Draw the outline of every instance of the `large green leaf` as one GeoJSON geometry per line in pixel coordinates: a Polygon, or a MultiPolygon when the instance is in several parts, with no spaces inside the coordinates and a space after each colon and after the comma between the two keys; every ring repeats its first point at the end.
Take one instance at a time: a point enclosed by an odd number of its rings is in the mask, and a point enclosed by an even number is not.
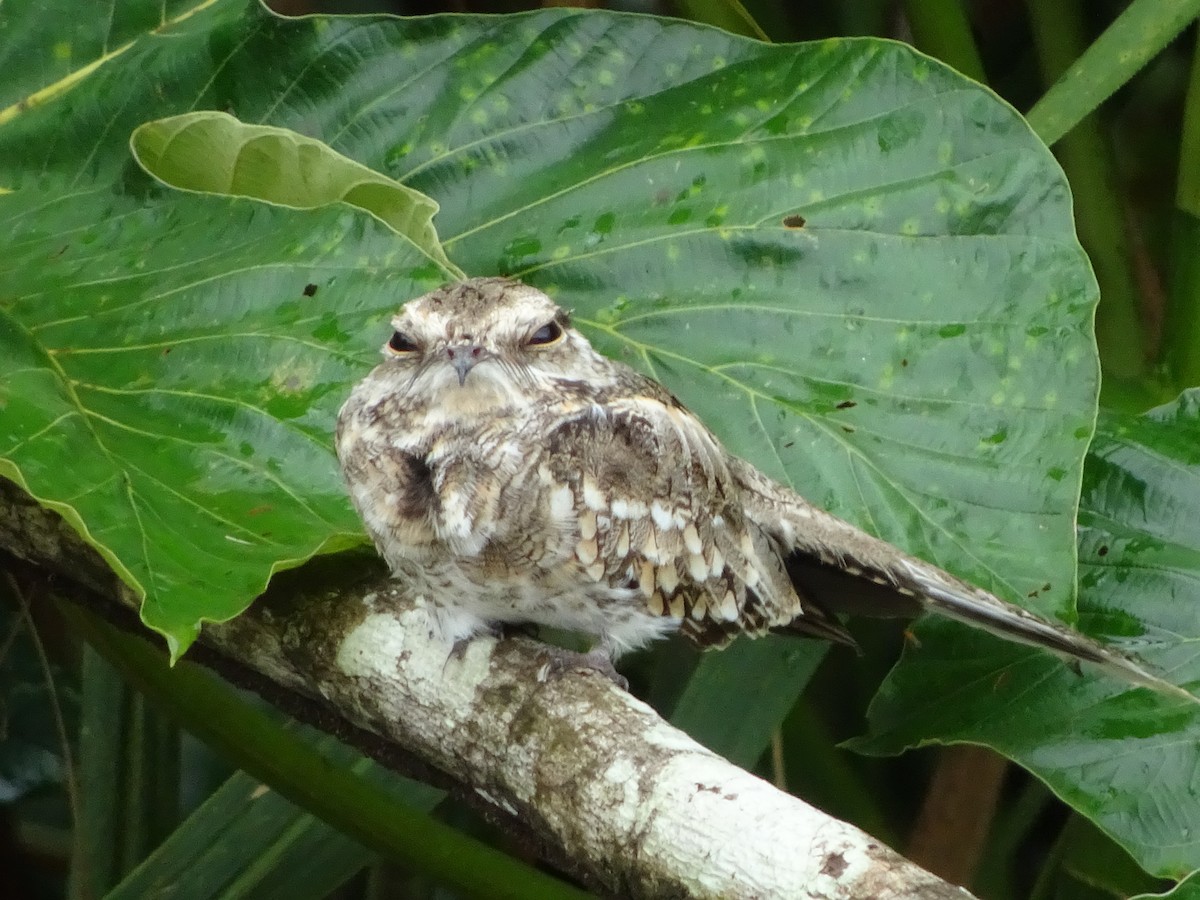
{"type": "MultiPolygon", "coordinates": [[[[983,638],[944,640],[933,626],[918,630],[923,648],[885,686],[871,709],[871,738],[856,745],[876,752],[891,752],[931,740],[978,742],[995,747],[1041,777],[1052,789],[1108,832],[1151,872],[1177,878],[1200,866],[1200,709],[1191,704],[1095,678],[1076,676],[1035,653],[983,638]]],[[[1192,391],[1172,404],[1139,417],[1103,416],[1085,472],[1079,536],[1081,564],[1080,619],[1086,629],[1124,643],[1180,685],[1200,682],[1200,423],[1200,392],[1192,391]]]]}
{"type": "MultiPolygon", "coordinates": [[[[1076,478],[1092,425],[1097,374],[1090,329],[1095,284],[1071,228],[1068,194],[1060,172],[1019,117],[984,90],[900,45],[867,40],[772,48],[711,31],[641,18],[548,13],[513,20],[485,35],[447,32],[457,49],[444,92],[471,98],[463,112],[450,117],[435,94],[397,93],[371,107],[375,119],[413,124],[395,153],[372,157],[442,204],[439,228],[451,257],[469,272],[512,272],[544,286],[571,307],[602,349],[662,378],[719,431],[729,447],[833,510],[1013,598],[1053,580],[1038,602],[1047,610],[1070,611],[1076,478]],[[564,82],[572,89],[547,97],[532,86],[564,82]],[[439,116],[449,140],[425,132],[439,116]]],[[[324,126],[347,156],[372,151],[373,142],[332,122],[324,126]]],[[[413,40],[430,47],[437,21],[422,24],[413,40]]]]}
{"type": "Polygon", "coordinates": [[[469,274],[516,273],[557,294],[605,350],[663,378],[740,452],[839,514],[1011,598],[1051,581],[1038,605],[1070,615],[1075,487],[1094,412],[1096,366],[1089,327],[1095,286],[1071,228],[1068,192],[1056,165],[1017,115],[985,90],[901,45],[869,40],[774,48],[705,28],[642,17],[555,10],[509,18],[280,18],[236,0],[190,6],[121,2],[116,14],[25,0],[0,7],[8,54],[0,123],[1,221],[10,235],[0,277],[1,471],[64,514],[146,598],[144,619],[184,648],[202,621],[235,615],[276,569],[348,543],[357,532],[328,447],[333,414],[351,382],[367,369],[392,307],[445,276],[415,246],[374,219],[339,203],[308,211],[166,190],[136,170],[125,142],[143,121],[208,107],[322,139],[340,154],[435,199],[447,254],[469,274]]]}

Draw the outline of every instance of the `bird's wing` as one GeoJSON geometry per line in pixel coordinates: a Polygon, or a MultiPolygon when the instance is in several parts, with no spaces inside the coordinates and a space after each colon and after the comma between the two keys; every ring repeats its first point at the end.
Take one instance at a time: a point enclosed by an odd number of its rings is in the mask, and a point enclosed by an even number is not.
{"type": "Polygon", "coordinates": [[[656,387],[592,404],[558,421],[543,437],[540,463],[550,491],[562,491],[560,507],[578,518],[573,556],[587,578],[614,588],[628,588],[639,592],[652,614],[680,619],[682,632],[700,645],[722,645],[739,633],[759,634],[779,626],[834,640],[852,642],[837,620],[797,597],[783,562],[782,547],[757,523],[748,518],[726,454],[709,431],[667,392],[656,387]]]}

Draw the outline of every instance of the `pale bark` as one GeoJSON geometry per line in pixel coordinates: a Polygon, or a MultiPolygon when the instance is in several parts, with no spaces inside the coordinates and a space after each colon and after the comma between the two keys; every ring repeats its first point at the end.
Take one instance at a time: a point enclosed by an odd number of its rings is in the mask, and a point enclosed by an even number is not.
{"type": "MultiPolygon", "coordinates": [[[[399,601],[387,583],[353,589],[309,592],[300,600],[275,593],[232,622],[206,627],[203,641],[230,660],[388,740],[458,782],[484,802],[522,824],[597,890],[619,897],[824,898],[969,897],[967,893],[932,876],[857,829],[828,816],[720,758],[662,720],[652,709],[592,672],[546,678],[546,659],[532,640],[476,639],[459,659],[430,637],[426,609],[399,601]]],[[[0,478],[0,547],[130,603],[130,596],[58,518],[32,505],[0,478]]]]}

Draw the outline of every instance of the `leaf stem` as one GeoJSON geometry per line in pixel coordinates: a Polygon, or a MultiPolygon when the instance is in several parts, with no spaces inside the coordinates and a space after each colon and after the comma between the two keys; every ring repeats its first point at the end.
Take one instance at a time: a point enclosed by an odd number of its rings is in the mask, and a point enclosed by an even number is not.
{"type": "MultiPolygon", "coordinates": [[[[1089,254],[1100,288],[1101,300],[1097,313],[1096,334],[1104,373],[1119,379],[1137,380],[1146,375],[1148,340],[1142,320],[1132,260],[1111,149],[1096,112],[1085,117],[1057,145],[1058,156],[1068,177],[1075,200],[1075,218],[1080,240],[1089,254]]],[[[1053,83],[1085,49],[1083,16],[1079,0],[1028,0],[1027,4],[1039,62],[1046,85],[1053,83]]]]}
{"type": "Polygon", "coordinates": [[[1174,392],[1200,384],[1200,256],[1195,249],[1200,243],[1200,40],[1193,49],[1192,67],[1184,106],[1169,271],[1170,290],[1163,336],[1163,361],[1174,392]]]}
{"type": "Polygon", "coordinates": [[[729,32],[770,42],[770,38],[739,0],[678,0],[677,5],[681,14],[692,21],[715,26],[729,32]]]}
{"type": "Polygon", "coordinates": [[[913,43],[919,49],[941,60],[965,75],[982,83],[986,83],[986,76],[980,54],[961,0],[904,0],[904,12],[913,33],[913,43]]]}

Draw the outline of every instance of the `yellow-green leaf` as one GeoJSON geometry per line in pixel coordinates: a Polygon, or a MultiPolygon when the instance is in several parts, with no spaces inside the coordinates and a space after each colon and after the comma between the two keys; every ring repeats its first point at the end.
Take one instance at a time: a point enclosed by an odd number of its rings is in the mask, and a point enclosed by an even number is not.
{"type": "Polygon", "coordinates": [[[223,112],[199,111],[149,122],[135,129],[130,145],[139,163],[153,176],[174,188],[233,197],[245,197],[299,209],[314,209],[340,201],[370,213],[409,241],[443,268],[462,275],[445,256],[432,221],[439,205],[431,198],[342,155],[321,142],[285,128],[247,124],[223,112]]]}

